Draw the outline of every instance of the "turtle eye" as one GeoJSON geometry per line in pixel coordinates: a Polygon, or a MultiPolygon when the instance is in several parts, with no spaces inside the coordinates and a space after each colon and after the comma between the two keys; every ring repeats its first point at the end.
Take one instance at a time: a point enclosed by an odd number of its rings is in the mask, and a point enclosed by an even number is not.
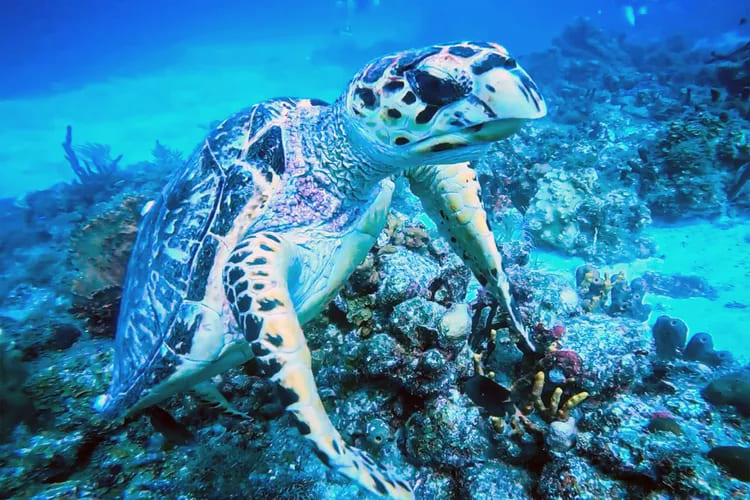
{"type": "Polygon", "coordinates": [[[431,74],[423,70],[415,70],[406,73],[407,79],[414,92],[422,102],[429,105],[442,106],[449,104],[458,100],[465,96],[470,90],[455,80],[449,77],[441,78],[431,74]]]}

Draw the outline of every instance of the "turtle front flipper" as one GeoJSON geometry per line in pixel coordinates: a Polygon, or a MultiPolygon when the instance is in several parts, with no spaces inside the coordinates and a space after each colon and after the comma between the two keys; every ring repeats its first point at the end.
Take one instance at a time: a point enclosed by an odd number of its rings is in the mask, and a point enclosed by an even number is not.
{"type": "Polygon", "coordinates": [[[413,499],[413,493],[404,481],[392,478],[365,453],[355,448],[347,446],[329,419],[318,394],[311,367],[311,358],[289,289],[289,281],[294,275],[298,252],[296,244],[277,234],[259,233],[247,237],[237,246],[224,269],[223,278],[225,292],[234,316],[259,363],[270,380],[277,384],[282,403],[294,418],[301,433],[314,444],[316,453],[324,463],[378,495],[402,499],[413,499]]]}
{"type": "Polygon", "coordinates": [[[510,315],[512,328],[521,338],[520,346],[525,350],[535,351],[522,322],[511,293],[508,279],[502,267],[502,259],[487,221],[487,216],[480,199],[480,187],[474,171],[465,162],[449,165],[419,166],[406,172],[412,192],[421,200],[425,212],[435,221],[442,236],[448,240],[454,250],[464,261],[472,271],[481,285],[487,288],[501,303],[506,311],[510,315]]]}

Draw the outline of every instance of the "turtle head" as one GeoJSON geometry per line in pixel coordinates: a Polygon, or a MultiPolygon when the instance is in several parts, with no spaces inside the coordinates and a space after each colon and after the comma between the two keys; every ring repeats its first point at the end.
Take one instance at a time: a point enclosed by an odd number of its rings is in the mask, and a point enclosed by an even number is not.
{"type": "Polygon", "coordinates": [[[489,144],[505,138],[519,130],[525,121],[546,116],[546,105],[534,82],[501,45],[492,43],[465,42],[398,53],[373,61],[355,76],[342,100],[349,135],[354,137],[373,160],[407,167],[411,165],[447,163],[472,159],[484,152],[489,144]]]}

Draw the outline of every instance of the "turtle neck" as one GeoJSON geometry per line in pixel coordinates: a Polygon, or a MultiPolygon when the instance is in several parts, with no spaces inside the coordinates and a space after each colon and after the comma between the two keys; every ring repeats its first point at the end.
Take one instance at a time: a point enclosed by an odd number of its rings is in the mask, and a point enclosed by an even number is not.
{"type": "Polygon", "coordinates": [[[399,171],[398,167],[374,161],[364,148],[356,144],[356,140],[351,140],[351,133],[344,124],[345,117],[342,98],[322,110],[314,120],[304,121],[300,127],[303,143],[308,154],[313,155],[318,161],[312,166],[316,177],[325,179],[325,183],[340,200],[350,199],[363,200],[368,198],[371,191],[380,181],[399,171]]]}

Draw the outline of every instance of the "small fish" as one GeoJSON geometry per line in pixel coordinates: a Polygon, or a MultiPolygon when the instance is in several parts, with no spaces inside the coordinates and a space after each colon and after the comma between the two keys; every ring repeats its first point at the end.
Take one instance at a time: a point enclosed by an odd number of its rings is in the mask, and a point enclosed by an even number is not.
{"type": "Polygon", "coordinates": [[[475,375],[467,380],[464,384],[464,392],[476,405],[481,407],[488,411],[492,416],[500,416],[508,414],[512,412],[513,406],[510,400],[510,391],[506,389],[487,377],[479,375],[475,375]]]}
{"type": "Polygon", "coordinates": [[[727,196],[730,201],[734,201],[742,191],[745,185],[750,179],[750,162],[748,162],[739,167],[735,175],[735,178],[731,186],[727,192],[727,196]]]}
{"type": "Polygon", "coordinates": [[[733,309],[743,309],[747,308],[747,305],[737,301],[732,301],[727,303],[723,306],[726,308],[733,309]]]}
{"type": "Polygon", "coordinates": [[[743,17],[742,17],[739,22],[739,25],[743,25],[746,24],[747,20],[747,18],[743,17]]]}
{"type": "Polygon", "coordinates": [[[627,5],[623,7],[623,12],[626,20],[631,26],[635,26],[635,10],[632,5],[627,5]]]}
{"type": "Polygon", "coordinates": [[[149,200],[143,207],[140,214],[142,216],[146,215],[151,209],[154,206],[155,202],[154,200],[149,200]]]}
{"type": "Polygon", "coordinates": [[[709,64],[719,61],[725,61],[736,62],[747,57],[750,53],[750,42],[747,42],[730,53],[725,54],[717,53],[716,51],[712,51],[711,54],[712,58],[705,63],[709,64]]]}
{"type": "Polygon", "coordinates": [[[174,419],[168,412],[157,406],[152,406],[144,411],[149,417],[151,424],[155,430],[162,434],[168,441],[180,445],[190,444],[194,439],[193,435],[185,426],[174,419]]]}

